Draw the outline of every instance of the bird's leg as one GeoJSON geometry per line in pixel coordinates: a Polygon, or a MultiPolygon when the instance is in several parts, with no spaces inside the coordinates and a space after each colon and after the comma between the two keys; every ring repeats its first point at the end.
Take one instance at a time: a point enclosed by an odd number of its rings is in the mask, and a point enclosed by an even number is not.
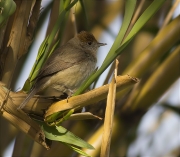
{"type": "Polygon", "coordinates": [[[67,94],[68,95],[67,98],[67,102],[68,104],[68,100],[74,93],[75,92],[70,89],[67,89],[66,95],[67,94]]]}

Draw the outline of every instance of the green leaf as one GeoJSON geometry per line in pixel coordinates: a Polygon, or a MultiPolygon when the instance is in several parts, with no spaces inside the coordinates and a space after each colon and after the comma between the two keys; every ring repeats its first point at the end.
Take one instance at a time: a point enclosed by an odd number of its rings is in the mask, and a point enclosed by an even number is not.
{"type": "Polygon", "coordinates": [[[57,125],[61,125],[59,124],[66,120],[68,120],[70,116],[74,113],[74,109],[71,109],[63,112],[57,112],[47,117],[46,116],[45,122],[50,126],[57,125]]]}
{"type": "Polygon", "coordinates": [[[43,130],[46,137],[47,138],[51,140],[58,141],[72,145],[84,148],[90,149],[94,149],[94,147],[89,144],[69,131],[61,126],[49,126],[46,124],[41,122],[37,122],[41,124],[42,128],[42,130],[43,130]]]}
{"type": "Polygon", "coordinates": [[[68,7],[71,1],[72,0],[63,0],[64,4],[64,6],[63,4],[64,9],[68,7]]]}
{"type": "Polygon", "coordinates": [[[147,22],[158,10],[162,5],[165,1],[166,0],[154,0],[149,6],[143,13],[136,22],[132,29],[124,41],[121,47],[119,47],[116,51],[117,54],[119,54],[127,45],[140,30],[147,22]]]}
{"type": "MultiPolygon", "coordinates": [[[[110,50],[110,51],[107,56],[106,58],[108,58],[111,53],[113,54],[115,49],[117,49],[122,42],[125,34],[127,30],[133,16],[134,10],[136,6],[136,0],[127,0],[125,6],[125,13],[123,22],[121,28],[111,49],[113,48],[113,50],[110,50]]],[[[106,59],[105,60],[106,62],[106,59]]]]}
{"type": "Polygon", "coordinates": [[[92,157],[80,149],[71,145],[67,144],[66,144],[69,148],[78,153],[82,155],[88,157],[92,157]]]}
{"type": "Polygon", "coordinates": [[[16,9],[16,3],[12,0],[0,0],[0,26],[6,19],[7,21],[8,17],[14,13],[16,9]]]}

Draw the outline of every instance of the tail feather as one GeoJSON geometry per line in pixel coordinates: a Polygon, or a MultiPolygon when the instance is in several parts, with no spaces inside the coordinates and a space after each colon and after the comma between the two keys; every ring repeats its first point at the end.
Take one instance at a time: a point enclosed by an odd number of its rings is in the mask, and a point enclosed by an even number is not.
{"type": "Polygon", "coordinates": [[[25,99],[20,105],[17,109],[19,110],[23,108],[24,108],[24,107],[29,101],[36,93],[37,89],[36,91],[36,88],[33,88],[30,93],[29,93],[25,99]]]}

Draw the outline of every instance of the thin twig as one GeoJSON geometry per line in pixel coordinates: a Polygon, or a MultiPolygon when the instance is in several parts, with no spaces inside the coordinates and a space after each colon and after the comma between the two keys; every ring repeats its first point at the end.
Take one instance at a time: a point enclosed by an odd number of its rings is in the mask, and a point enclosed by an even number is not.
{"type": "Polygon", "coordinates": [[[175,10],[178,6],[180,2],[180,0],[176,0],[174,4],[171,8],[163,23],[162,26],[162,28],[161,29],[167,25],[171,19],[173,15],[175,10]]]}

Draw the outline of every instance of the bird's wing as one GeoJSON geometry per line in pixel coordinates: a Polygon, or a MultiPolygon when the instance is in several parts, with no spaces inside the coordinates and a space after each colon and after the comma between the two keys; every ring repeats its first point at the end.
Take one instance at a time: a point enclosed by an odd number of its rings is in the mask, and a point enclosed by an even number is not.
{"type": "Polygon", "coordinates": [[[73,65],[80,64],[78,63],[84,60],[86,56],[84,55],[82,55],[82,51],[78,50],[75,49],[77,48],[68,48],[67,49],[68,45],[65,46],[67,47],[63,46],[55,50],[53,54],[49,57],[47,61],[42,68],[39,73],[35,80],[37,79],[41,79],[48,76],[52,75],[60,71],[64,70],[73,66],[73,65]],[[80,51],[75,53],[74,52],[74,51],[80,51]]]}

